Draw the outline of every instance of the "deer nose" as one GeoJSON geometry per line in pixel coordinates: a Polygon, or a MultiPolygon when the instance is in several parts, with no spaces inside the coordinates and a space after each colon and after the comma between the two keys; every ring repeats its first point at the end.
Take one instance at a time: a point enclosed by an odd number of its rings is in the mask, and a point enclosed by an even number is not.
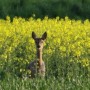
{"type": "Polygon", "coordinates": [[[37,47],[38,48],[40,48],[39,44],[37,47]]]}

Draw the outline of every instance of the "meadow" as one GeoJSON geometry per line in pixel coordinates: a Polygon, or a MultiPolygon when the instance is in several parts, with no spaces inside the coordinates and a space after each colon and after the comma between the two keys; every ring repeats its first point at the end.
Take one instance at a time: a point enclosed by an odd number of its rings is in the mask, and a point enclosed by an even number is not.
{"type": "Polygon", "coordinates": [[[9,16],[8,17],[7,15],[6,20],[2,19],[0,19],[0,90],[90,90],[90,21],[87,19],[83,21],[79,20],[69,19],[68,17],[62,18],[57,17],[52,19],[48,18],[47,16],[43,19],[37,18],[39,19],[35,19],[31,17],[27,20],[23,18],[19,17],[14,17],[12,21],[12,23],[9,16]],[[47,34],[47,38],[44,44],[43,57],[44,62],[45,60],[46,68],[46,75],[45,79],[35,78],[36,79],[31,79],[26,76],[30,73],[27,69],[28,64],[36,58],[36,49],[34,41],[31,36],[32,32],[33,30],[38,36],[39,38],[46,30],[47,34]]]}

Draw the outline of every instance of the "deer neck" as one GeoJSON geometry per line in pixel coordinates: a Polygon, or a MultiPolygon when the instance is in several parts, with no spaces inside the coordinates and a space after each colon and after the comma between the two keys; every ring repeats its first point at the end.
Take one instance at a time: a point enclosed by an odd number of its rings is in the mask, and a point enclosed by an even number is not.
{"type": "Polygon", "coordinates": [[[37,58],[39,62],[39,65],[43,64],[42,63],[42,50],[38,50],[37,48],[37,58]]]}

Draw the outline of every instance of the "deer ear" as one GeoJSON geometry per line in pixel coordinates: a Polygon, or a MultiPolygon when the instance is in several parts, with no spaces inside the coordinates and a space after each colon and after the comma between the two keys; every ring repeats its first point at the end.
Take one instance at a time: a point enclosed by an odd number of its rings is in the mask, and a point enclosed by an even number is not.
{"type": "Polygon", "coordinates": [[[42,39],[45,40],[47,37],[47,32],[46,32],[42,35],[42,39]]]}
{"type": "Polygon", "coordinates": [[[36,37],[36,36],[35,32],[32,32],[32,38],[35,39],[36,37]]]}

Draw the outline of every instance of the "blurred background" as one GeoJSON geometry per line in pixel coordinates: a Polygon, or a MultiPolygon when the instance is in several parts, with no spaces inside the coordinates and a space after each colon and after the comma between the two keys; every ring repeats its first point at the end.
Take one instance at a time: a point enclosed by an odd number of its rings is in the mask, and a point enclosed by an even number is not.
{"type": "Polygon", "coordinates": [[[90,18],[90,0],[0,0],[0,18],[4,18],[8,15],[9,16],[12,18],[16,16],[25,17],[23,18],[28,18],[32,16],[36,18],[45,18],[43,17],[47,16],[51,18],[54,18],[58,16],[62,18],[66,16],[67,16],[72,19],[81,19],[83,20],[88,18],[89,20],[90,18]]]}

